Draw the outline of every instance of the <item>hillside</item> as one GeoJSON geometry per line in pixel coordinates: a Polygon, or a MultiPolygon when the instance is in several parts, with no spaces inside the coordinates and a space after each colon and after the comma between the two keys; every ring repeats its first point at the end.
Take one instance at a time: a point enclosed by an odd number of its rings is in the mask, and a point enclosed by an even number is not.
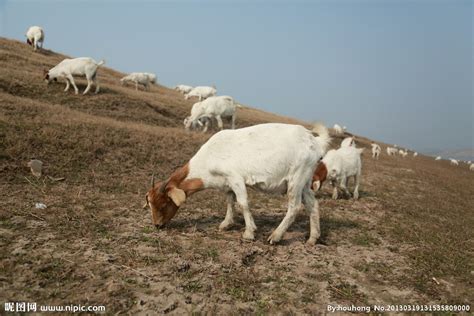
{"type": "MultiPolygon", "coordinates": [[[[301,213],[278,246],[271,246],[265,240],[286,213],[286,197],[250,192],[250,206],[258,228],[255,242],[243,242],[240,237],[244,227],[243,219],[239,214],[235,228],[221,233],[217,229],[225,214],[225,195],[216,191],[203,191],[191,197],[165,229],[157,230],[152,226],[149,211],[142,208],[152,172],[161,180],[186,162],[212,134],[185,133],[182,122],[193,104],[174,91],[159,85],[146,92],[120,86],[119,79],[124,75],[106,67],[99,69],[101,94],[82,96],[63,92],[64,82],[47,85],[42,81],[42,70],[53,66],[66,57],[47,50],[35,54],[25,43],[0,38],[0,254],[0,302],[27,301],[42,304],[62,304],[105,305],[108,313],[144,313],[148,311],[179,314],[195,312],[215,314],[265,313],[314,313],[327,311],[327,304],[355,305],[380,304],[465,304],[474,302],[473,282],[474,264],[474,174],[464,165],[454,167],[425,156],[414,158],[389,157],[383,152],[380,161],[371,160],[369,149],[364,152],[360,200],[332,200],[328,185],[317,196],[320,204],[322,236],[315,247],[305,247],[309,224],[307,216],[301,213]],[[30,172],[27,163],[32,157],[44,161],[44,176],[37,180],[30,172]],[[44,210],[34,208],[37,201],[48,205],[44,210]]],[[[246,107],[238,110],[237,126],[241,127],[266,122],[303,123],[296,120],[246,107]]],[[[368,148],[370,141],[357,135],[358,146],[368,148]]],[[[81,92],[85,89],[84,81],[76,81],[81,92]]],[[[337,146],[342,138],[335,137],[332,145],[337,146]]]]}

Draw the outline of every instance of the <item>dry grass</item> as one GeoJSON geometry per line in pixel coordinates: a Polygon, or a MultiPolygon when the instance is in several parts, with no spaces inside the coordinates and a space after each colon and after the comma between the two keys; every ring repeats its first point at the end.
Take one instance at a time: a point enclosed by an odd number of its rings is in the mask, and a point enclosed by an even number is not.
{"type": "MultiPolygon", "coordinates": [[[[414,159],[382,156],[376,163],[364,152],[361,200],[331,200],[327,189],[320,193],[322,235],[317,247],[305,247],[309,224],[306,215],[299,216],[279,246],[269,246],[265,240],[285,214],[285,198],[250,192],[250,202],[258,229],[255,243],[243,242],[240,237],[244,224],[242,218],[229,232],[218,232],[217,227],[224,216],[224,197],[216,191],[201,192],[191,198],[165,230],[157,231],[151,225],[149,213],[141,209],[151,172],[161,179],[189,159],[210,136],[183,132],[182,121],[192,104],[174,91],[161,86],[153,87],[151,92],[139,92],[117,84],[122,74],[106,68],[98,73],[104,90],[100,95],[78,96],[63,92],[63,83],[46,87],[41,80],[42,67],[54,65],[64,57],[52,52],[34,53],[25,44],[0,38],[0,190],[2,194],[0,201],[0,300],[5,301],[35,301],[41,304],[105,304],[109,313],[150,311],[180,314],[193,312],[231,314],[247,313],[264,314],[280,311],[297,314],[325,310],[328,303],[473,303],[473,208],[474,174],[465,166],[456,168],[423,156],[414,159]],[[46,177],[35,179],[25,165],[33,157],[43,160],[45,176],[66,177],[66,181],[54,181],[46,177]],[[44,202],[49,208],[40,211],[34,208],[35,202],[44,202]]],[[[264,122],[298,122],[293,120],[246,107],[238,112],[238,126],[244,126],[264,122]]],[[[369,148],[369,139],[358,138],[359,145],[369,148]]]]}

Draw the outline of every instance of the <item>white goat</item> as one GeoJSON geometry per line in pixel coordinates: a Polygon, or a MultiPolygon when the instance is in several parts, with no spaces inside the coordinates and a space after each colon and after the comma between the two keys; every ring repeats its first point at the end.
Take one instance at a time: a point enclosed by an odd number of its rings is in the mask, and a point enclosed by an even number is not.
{"type": "Polygon", "coordinates": [[[371,147],[372,153],[372,158],[377,159],[378,159],[381,152],[381,147],[377,144],[373,142],[371,144],[372,149],[371,147]]]}
{"type": "Polygon", "coordinates": [[[192,193],[205,189],[211,188],[223,190],[227,195],[227,214],[219,229],[224,231],[234,223],[234,201],[236,200],[242,211],[246,227],[243,238],[247,240],[253,240],[256,226],[248,206],[246,185],[265,192],[280,193],[288,193],[288,209],[286,215],[280,224],[271,234],[267,240],[272,244],[278,242],[294,220],[299,211],[302,201],[310,217],[310,235],[307,243],[313,245],[320,236],[319,209],[318,204],[310,188],[312,176],[317,163],[324,154],[330,140],[327,129],[320,125],[313,130],[321,136],[314,137],[308,129],[298,125],[269,123],[233,130],[224,130],[213,135],[185,165],[176,171],[166,180],[156,185],[152,182],[152,187],[146,195],[146,201],[151,210],[153,224],[159,228],[171,220],[179,208],[192,193]]]}
{"type": "Polygon", "coordinates": [[[344,134],[344,130],[343,129],[340,125],[336,124],[334,124],[333,128],[335,132],[336,135],[342,135],[344,134]]]}
{"type": "Polygon", "coordinates": [[[353,137],[348,137],[344,139],[343,140],[340,145],[340,148],[345,147],[353,146],[354,147],[356,146],[355,139],[355,137],[351,136],[353,137]]]}
{"type": "Polygon", "coordinates": [[[33,46],[34,51],[36,51],[39,45],[37,44],[41,43],[40,47],[41,49],[43,48],[44,36],[44,32],[42,28],[38,26],[31,26],[27,31],[25,37],[26,35],[27,41],[26,39],[27,44],[33,46]]]}
{"type": "Polygon", "coordinates": [[[458,166],[459,165],[458,161],[454,159],[450,159],[450,163],[451,165],[455,165],[458,166]]]}
{"type": "Polygon", "coordinates": [[[405,158],[408,154],[407,150],[399,149],[398,152],[399,155],[405,158]]]}
{"type": "Polygon", "coordinates": [[[125,85],[127,82],[131,82],[135,83],[135,87],[137,91],[138,89],[138,84],[143,85],[145,90],[149,90],[149,85],[152,84],[156,83],[156,75],[154,74],[148,73],[134,72],[120,79],[121,85],[125,85]]]}
{"type": "Polygon", "coordinates": [[[192,86],[184,85],[177,85],[174,89],[179,92],[183,94],[186,94],[190,92],[193,88],[192,86]]]}
{"type": "MultiPolygon", "coordinates": [[[[343,147],[336,150],[329,150],[320,163],[320,165],[324,165],[325,172],[321,174],[315,174],[313,177],[313,184],[312,186],[315,191],[319,190],[326,177],[331,183],[334,188],[332,198],[337,200],[338,194],[338,188],[342,189],[349,197],[350,195],[347,186],[349,178],[354,177],[355,185],[353,195],[354,199],[358,199],[359,195],[358,191],[360,182],[361,170],[361,155],[364,149],[362,148],[357,148],[353,146],[343,147]]],[[[322,168],[318,167],[317,171],[322,168]]]]}
{"type": "Polygon", "coordinates": [[[417,157],[418,155],[417,151],[416,153],[415,151],[413,154],[413,157],[417,157]]]}
{"type": "Polygon", "coordinates": [[[203,101],[195,103],[192,108],[190,116],[185,119],[185,128],[189,129],[193,121],[197,120],[202,117],[216,118],[217,120],[219,129],[223,129],[222,117],[231,117],[232,123],[232,129],[235,129],[236,107],[242,107],[235,102],[232,97],[228,96],[213,96],[215,97],[210,97],[203,101]]]}
{"type": "Polygon", "coordinates": [[[438,156],[434,159],[437,161],[442,159],[441,156],[438,156]]]}
{"type": "Polygon", "coordinates": [[[44,79],[49,84],[52,80],[57,81],[58,78],[64,78],[66,81],[66,87],[64,91],[68,92],[71,83],[77,95],[79,91],[74,81],[73,75],[78,76],[85,76],[87,80],[88,84],[83,93],[84,95],[88,93],[93,83],[96,85],[95,93],[98,93],[100,89],[97,77],[97,68],[105,63],[104,59],[98,63],[90,57],[81,57],[80,58],[70,59],[65,59],[57,65],[49,70],[44,70],[44,79]]]}
{"type": "Polygon", "coordinates": [[[201,86],[199,86],[194,88],[184,96],[186,100],[191,97],[195,96],[199,98],[199,101],[203,101],[202,100],[216,95],[217,91],[215,87],[201,86]]]}
{"type": "Polygon", "coordinates": [[[471,163],[469,169],[472,171],[474,171],[474,163],[471,163]]]}
{"type": "Polygon", "coordinates": [[[387,155],[392,156],[397,154],[398,152],[397,148],[393,147],[388,147],[386,148],[387,154],[387,155]]]}

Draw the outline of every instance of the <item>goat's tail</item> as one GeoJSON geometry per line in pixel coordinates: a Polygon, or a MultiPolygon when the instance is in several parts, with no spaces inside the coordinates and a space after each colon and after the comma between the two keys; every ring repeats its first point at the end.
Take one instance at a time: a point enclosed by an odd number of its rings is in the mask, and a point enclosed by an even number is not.
{"type": "Polygon", "coordinates": [[[331,141],[331,137],[329,136],[329,132],[327,128],[324,124],[318,122],[313,125],[312,133],[317,134],[318,134],[318,138],[317,136],[316,139],[321,148],[324,154],[327,150],[331,141]]]}
{"type": "Polygon", "coordinates": [[[105,64],[105,60],[104,59],[102,60],[98,63],[97,62],[97,66],[101,66],[105,64]]]}

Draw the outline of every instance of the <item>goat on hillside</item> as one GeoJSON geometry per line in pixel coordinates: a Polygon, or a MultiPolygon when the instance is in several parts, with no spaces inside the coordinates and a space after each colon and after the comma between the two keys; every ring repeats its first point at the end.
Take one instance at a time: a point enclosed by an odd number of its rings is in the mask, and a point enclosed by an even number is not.
{"type": "Polygon", "coordinates": [[[90,57],[81,57],[79,58],[69,59],[65,59],[57,65],[49,70],[44,70],[44,80],[49,84],[52,80],[57,81],[58,78],[64,78],[66,81],[66,87],[64,91],[68,92],[71,83],[77,95],[79,91],[74,81],[73,75],[78,76],[85,76],[88,83],[86,88],[83,93],[84,95],[88,93],[93,83],[96,85],[95,93],[98,93],[100,89],[97,77],[97,69],[106,62],[103,60],[98,63],[90,57]]]}
{"type": "Polygon", "coordinates": [[[219,189],[227,194],[227,212],[224,220],[218,228],[224,231],[234,223],[234,200],[240,205],[244,218],[246,228],[242,238],[253,241],[256,227],[248,205],[246,185],[266,192],[281,193],[287,192],[288,198],[288,209],[286,215],[280,224],[271,234],[267,240],[272,244],[278,242],[296,217],[302,202],[310,216],[310,235],[307,243],[313,246],[320,235],[319,210],[318,204],[311,190],[311,179],[316,165],[328,147],[330,139],[327,129],[319,124],[314,129],[320,136],[314,137],[308,129],[298,125],[269,123],[233,130],[224,130],[213,135],[185,165],[172,173],[168,179],[155,185],[152,180],[152,187],[146,195],[146,206],[150,207],[153,224],[159,228],[169,222],[175,215],[178,209],[190,195],[201,190],[211,188],[219,189]]]}
{"type": "Polygon", "coordinates": [[[27,39],[26,40],[27,44],[33,46],[35,52],[40,45],[41,50],[43,48],[44,36],[44,32],[42,28],[38,26],[31,26],[27,31],[25,35],[27,39]],[[40,43],[41,45],[38,44],[40,43]]]}
{"type": "Polygon", "coordinates": [[[188,131],[193,121],[194,122],[202,117],[216,118],[218,125],[219,129],[223,130],[223,124],[222,117],[230,117],[232,122],[232,129],[235,129],[236,107],[242,107],[235,102],[232,97],[228,96],[214,96],[208,98],[205,100],[194,104],[191,111],[191,115],[185,119],[185,127],[188,131]]]}
{"type": "Polygon", "coordinates": [[[317,167],[313,175],[313,182],[312,187],[314,191],[318,191],[327,177],[334,188],[332,198],[334,199],[338,199],[338,188],[342,189],[346,195],[350,196],[347,186],[349,178],[354,177],[355,183],[353,194],[354,199],[358,199],[359,195],[358,191],[360,182],[362,164],[361,163],[361,155],[364,149],[360,149],[353,146],[346,147],[342,147],[336,150],[329,150],[317,167]]]}

